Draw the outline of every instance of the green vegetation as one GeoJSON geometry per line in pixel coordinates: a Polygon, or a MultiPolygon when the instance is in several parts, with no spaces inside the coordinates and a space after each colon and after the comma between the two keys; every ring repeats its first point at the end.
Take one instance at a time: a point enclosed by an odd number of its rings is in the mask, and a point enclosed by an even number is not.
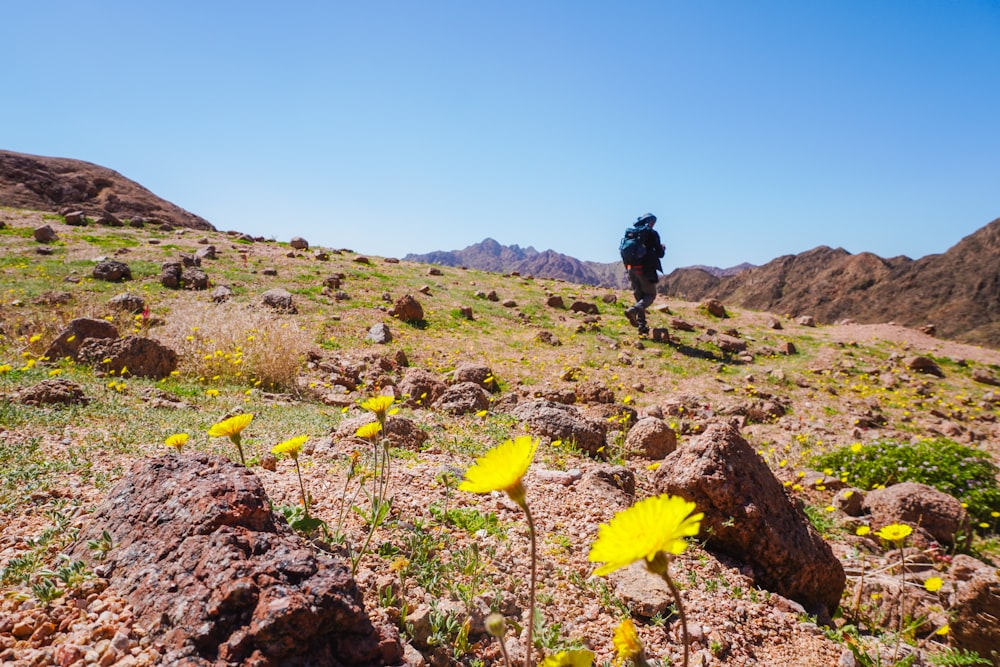
{"type": "Polygon", "coordinates": [[[817,469],[832,468],[836,475],[846,479],[855,486],[866,489],[903,482],[918,482],[931,486],[960,500],[965,504],[975,526],[982,531],[997,532],[1000,509],[1000,486],[997,481],[998,468],[985,451],[944,438],[931,438],[908,444],[886,439],[875,441],[869,444],[841,448],[815,457],[811,464],[817,469]]]}

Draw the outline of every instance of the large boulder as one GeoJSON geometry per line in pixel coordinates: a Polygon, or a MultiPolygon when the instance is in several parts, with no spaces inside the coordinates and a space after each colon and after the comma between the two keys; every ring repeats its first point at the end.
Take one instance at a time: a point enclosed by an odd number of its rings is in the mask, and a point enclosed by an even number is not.
{"type": "Polygon", "coordinates": [[[448,413],[457,415],[477,412],[488,409],[490,404],[489,393],[478,384],[474,382],[461,382],[447,388],[443,394],[432,404],[435,409],[448,413]]]}
{"type": "Polygon", "coordinates": [[[369,666],[399,664],[403,652],[392,628],[374,626],[364,610],[362,597],[345,564],[308,546],[271,512],[263,487],[254,473],[221,457],[200,454],[170,455],[138,461],[100,504],[70,550],[72,558],[84,560],[105,573],[110,585],[131,603],[138,622],[162,656],[162,663],[200,666],[238,664],[266,667],[285,665],[369,666]],[[110,532],[114,543],[102,563],[93,563],[87,541],[100,539],[103,530],[110,532]]]}
{"type": "Polygon", "coordinates": [[[600,456],[606,443],[606,423],[585,417],[575,407],[545,400],[533,400],[520,403],[511,411],[511,415],[527,426],[528,431],[535,435],[573,443],[594,458],[600,456]]]}
{"type": "Polygon", "coordinates": [[[99,339],[112,339],[117,338],[119,334],[117,328],[111,323],[103,319],[87,318],[77,318],[70,321],[66,327],[49,346],[43,356],[53,361],[67,357],[77,361],[80,347],[84,341],[92,338],[99,339]]]}
{"type": "Polygon", "coordinates": [[[701,534],[707,537],[706,548],[725,554],[750,566],[757,585],[799,602],[812,613],[828,619],[837,608],[846,582],[845,571],[829,545],[811,525],[807,517],[786,495],[782,484],[773,474],[764,461],[741,436],[735,423],[731,421],[709,425],[705,433],[666,457],[654,475],[654,486],[658,493],[677,495],[695,503],[698,511],[704,512],[701,534]]]}
{"type": "Polygon", "coordinates": [[[291,314],[297,314],[297,309],[293,302],[292,294],[288,291],[282,288],[277,288],[268,290],[261,294],[260,301],[264,306],[276,311],[291,314]]]}
{"type": "Polygon", "coordinates": [[[173,350],[153,339],[137,336],[127,336],[122,338],[108,339],[91,338],[85,341],[78,351],[79,360],[98,365],[105,370],[119,374],[159,379],[169,376],[178,366],[178,355],[173,350]]]}
{"type": "Polygon", "coordinates": [[[398,387],[406,400],[407,405],[425,407],[431,404],[439,398],[447,388],[446,384],[429,371],[419,368],[407,368],[398,387]]]}
{"type": "Polygon", "coordinates": [[[914,540],[926,544],[928,537],[942,545],[953,546],[958,538],[967,539],[971,533],[971,520],[959,500],[928,485],[912,482],[906,482],[871,491],[865,494],[862,509],[871,515],[871,527],[876,530],[893,523],[906,523],[914,529],[914,540]]]}
{"type": "Polygon", "coordinates": [[[395,317],[404,322],[421,322],[424,318],[424,312],[420,303],[411,295],[407,294],[399,298],[394,304],[393,308],[389,311],[389,315],[395,317]]]}

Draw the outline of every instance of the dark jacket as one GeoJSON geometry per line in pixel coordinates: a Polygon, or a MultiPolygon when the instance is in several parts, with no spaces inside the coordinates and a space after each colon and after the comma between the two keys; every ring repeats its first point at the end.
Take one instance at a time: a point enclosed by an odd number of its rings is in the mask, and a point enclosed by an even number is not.
{"type": "Polygon", "coordinates": [[[662,267],[661,260],[665,254],[665,248],[661,242],[659,234],[654,229],[646,227],[647,233],[643,234],[645,247],[647,251],[643,263],[643,273],[646,278],[655,282],[657,281],[657,272],[662,272],[662,267]]]}

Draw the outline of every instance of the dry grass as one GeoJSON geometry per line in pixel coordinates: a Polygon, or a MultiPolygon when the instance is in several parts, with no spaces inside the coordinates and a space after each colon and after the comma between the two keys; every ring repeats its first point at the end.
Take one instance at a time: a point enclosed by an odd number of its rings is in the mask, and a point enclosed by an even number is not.
{"type": "Polygon", "coordinates": [[[270,391],[293,389],[307,350],[312,346],[312,335],[293,319],[263,308],[232,302],[220,303],[180,302],[172,307],[165,325],[154,330],[152,336],[178,353],[180,374],[189,378],[212,379],[217,382],[260,387],[270,391]]]}

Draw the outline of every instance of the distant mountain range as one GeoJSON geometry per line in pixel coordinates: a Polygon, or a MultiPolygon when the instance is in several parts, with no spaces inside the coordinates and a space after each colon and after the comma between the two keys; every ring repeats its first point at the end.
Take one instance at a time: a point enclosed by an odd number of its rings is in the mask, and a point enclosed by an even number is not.
{"type": "MultiPolygon", "coordinates": [[[[1000,348],[1000,218],[965,238],[944,253],[913,260],[904,256],[885,259],[871,253],[852,254],[841,248],[818,247],[800,254],[782,256],[760,267],[745,263],[728,269],[699,266],[680,268],[661,278],[659,290],[666,295],[692,301],[715,298],[736,306],[794,316],[810,315],[823,324],[848,319],[863,323],[893,322],[916,328],[933,323],[939,336],[1000,348]]],[[[507,273],[511,272],[584,284],[617,288],[628,287],[620,262],[604,263],[581,261],[551,250],[540,252],[531,247],[504,246],[490,238],[461,250],[406,255],[405,260],[507,273]]]]}
{"type": "MultiPolygon", "coordinates": [[[[604,263],[579,260],[552,250],[540,252],[532,247],[522,248],[517,245],[503,246],[490,237],[479,243],[471,245],[461,250],[439,251],[423,254],[408,254],[403,259],[409,261],[458,267],[462,266],[487,271],[506,273],[512,272],[544,278],[557,279],[580,284],[609,287],[620,289],[628,285],[621,262],[604,263]]],[[[738,266],[725,269],[701,266],[689,268],[703,271],[715,277],[728,277],[754,266],[745,263],[738,266]]]]}

